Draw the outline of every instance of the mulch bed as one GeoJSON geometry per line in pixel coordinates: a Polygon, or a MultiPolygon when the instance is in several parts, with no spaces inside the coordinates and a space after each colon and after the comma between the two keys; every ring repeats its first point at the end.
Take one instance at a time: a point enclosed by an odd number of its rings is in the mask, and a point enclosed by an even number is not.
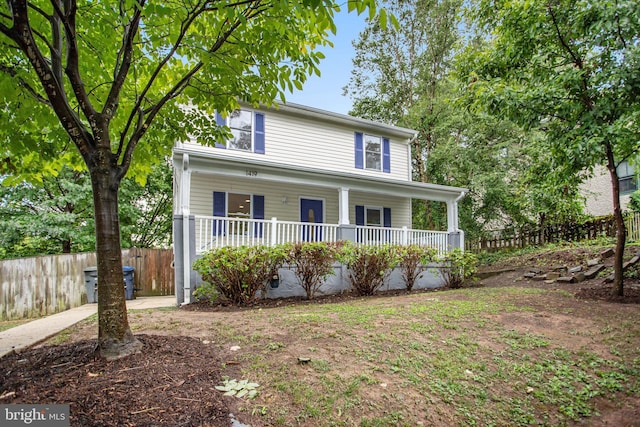
{"type": "Polygon", "coordinates": [[[202,344],[198,339],[188,337],[139,335],[137,337],[144,345],[143,351],[122,360],[106,361],[98,356],[95,339],[68,344],[29,349],[20,353],[7,356],[0,361],[0,404],[71,404],[71,426],[230,426],[229,409],[221,393],[213,388],[221,383],[220,363],[214,347],[202,344]]]}

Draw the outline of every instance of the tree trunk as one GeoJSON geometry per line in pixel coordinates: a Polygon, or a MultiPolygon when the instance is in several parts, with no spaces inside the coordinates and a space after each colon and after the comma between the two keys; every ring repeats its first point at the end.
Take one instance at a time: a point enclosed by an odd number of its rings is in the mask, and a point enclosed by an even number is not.
{"type": "Polygon", "coordinates": [[[623,270],[623,260],[626,237],[626,228],[620,202],[620,196],[619,181],[612,149],[607,144],[607,167],[609,171],[611,179],[613,200],[613,213],[616,226],[616,244],[614,262],[614,272],[613,295],[621,297],[624,295],[623,270]]]}
{"type": "Polygon", "coordinates": [[[110,164],[112,154],[108,152],[90,170],[93,194],[96,234],[96,243],[98,286],[98,315],[99,323],[98,340],[101,353],[106,359],[116,359],[139,351],[143,345],[133,335],[129,327],[125,301],[124,278],[122,267],[122,257],[120,241],[120,232],[118,208],[118,192],[120,180],[116,175],[117,168],[110,164]]]}

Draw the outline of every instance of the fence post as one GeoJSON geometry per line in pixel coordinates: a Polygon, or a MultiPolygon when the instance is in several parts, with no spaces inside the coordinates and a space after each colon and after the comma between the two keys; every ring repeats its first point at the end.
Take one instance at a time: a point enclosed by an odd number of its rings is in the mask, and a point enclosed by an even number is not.
{"type": "Polygon", "coordinates": [[[401,244],[405,246],[408,244],[408,230],[407,226],[403,226],[402,229],[402,231],[401,244]]]}

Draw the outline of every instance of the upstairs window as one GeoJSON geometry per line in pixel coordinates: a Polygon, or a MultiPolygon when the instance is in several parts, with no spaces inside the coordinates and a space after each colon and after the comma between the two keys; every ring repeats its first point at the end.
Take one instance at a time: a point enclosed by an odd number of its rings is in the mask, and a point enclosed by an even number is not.
{"type": "Polygon", "coordinates": [[[389,139],[378,136],[355,132],[354,140],[355,142],[355,167],[359,169],[363,169],[390,173],[390,143],[389,139]]]}
{"type": "Polygon", "coordinates": [[[634,166],[630,165],[627,161],[624,161],[618,165],[617,170],[621,194],[627,194],[635,192],[638,188],[638,182],[639,180],[634,166]]]}
{"type": "Polygon", "coordinates": [[[382,170],[382,157],[381,142],[381,138],[369,135],[364,135],[365,164],[365,168],[371,170],[376,170],[378,171],[382,170]]]}
{"type": "Polygon", "coordinates": [[[252,151],[252,140],[253,118],[252,112],[244,110],[234,110],[229,116],[228,121],[228,125],[233,135],[232,139],[228,140],[226,148],[247,151],[252,151]]]}
{"type": "Polygon", "coordinates": [[[227,118],[221,117],[223,116],[216,112],[216,121],[219,126],[228,126],[233,137],[224,144],[216,144],[216,147],[242,151],[253,152],[260,154],[265,154],[265,118],[263,113],[254,112],[250,110],[240,109],[231,112],[227,118]]]}

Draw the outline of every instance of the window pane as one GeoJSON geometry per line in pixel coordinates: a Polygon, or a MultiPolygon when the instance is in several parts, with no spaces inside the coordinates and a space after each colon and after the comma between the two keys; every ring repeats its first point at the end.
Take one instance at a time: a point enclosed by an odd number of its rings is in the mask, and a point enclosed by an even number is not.
{"type": "Polygon", "coordinates": [[[364,135],[365,151],[365,167],[368,169],[381,170],[381,138],[368,135],[364,135]]]}
{"type": "Polygon", "coordinates": [[[382,225],[381,217],[382,217],[380,209],[368,208],[366,210],[366,225],[374,226],[378,226],[382,225]]]}
{"type": "Polygon", "coordinates": [[[252,112],[243,110],[235,110],[230,114],[229,119],[229,126],[230,128],[246,130],[250,131],[252,126],[252,112]]]}
{"type": "Polygon", "coordinates": [[[620,192],[622,193],[633,192],[637,190],[636,179],[633,176],[619,179],[620,187],[620,192]]]}
{"type": "Polygon", "coordinates": [[[251,218],[251,195],[228,193],[228,217],[245,218],[251,218]]]}
{"type": "Polygon", "coordinates": [[[240,150],[244,150],[251,151],[251,131],[246,132],[241,130],[233,129],[232,127],[231,132],[233,134],[233,138],[228,141],[228,148],[233,149],[240,150]]]}

